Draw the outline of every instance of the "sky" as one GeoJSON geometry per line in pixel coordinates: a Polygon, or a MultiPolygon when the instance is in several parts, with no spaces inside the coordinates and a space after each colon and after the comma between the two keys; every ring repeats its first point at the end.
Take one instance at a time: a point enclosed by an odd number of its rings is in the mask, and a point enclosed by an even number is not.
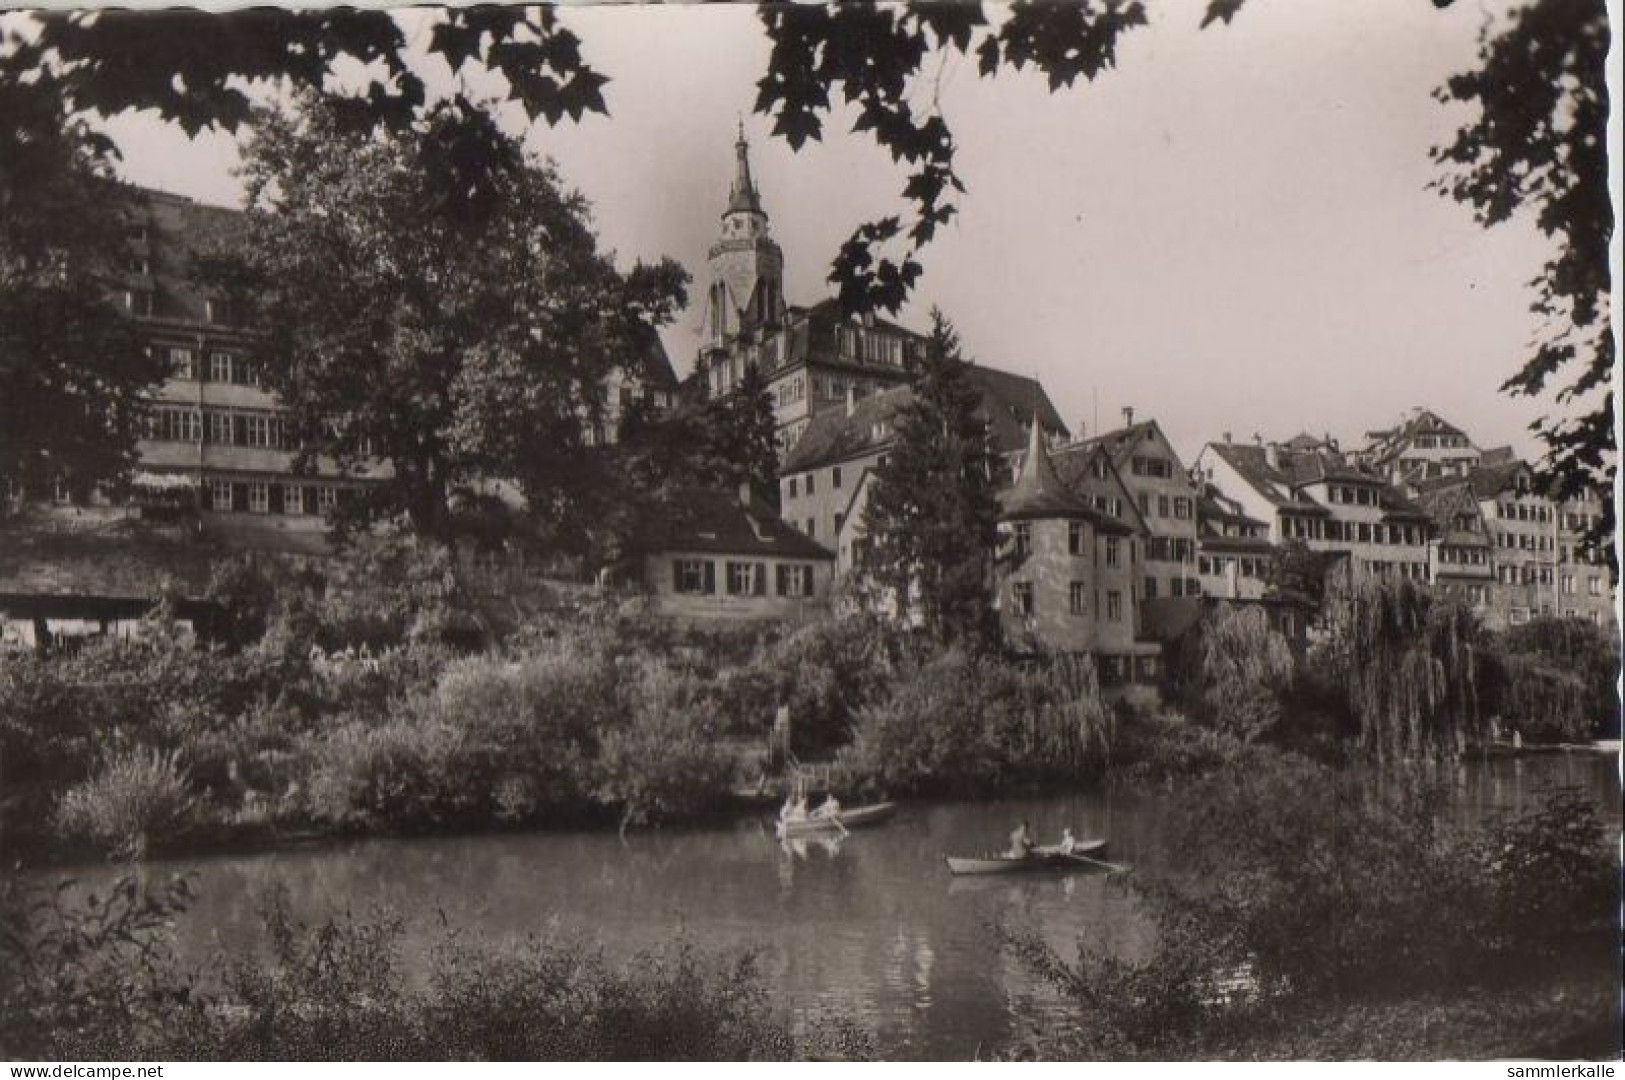
{"type": "MultiPolygon", "coordinates": [[[[1206,0],[1156,0],[1148,25],[1123,40],[1116,70],[1053,95],[1035,72],[979,78],[972,60],[931,61],[916,101],[936,99],[958,142],[958,169],[967,186],[958,217],[924,253],[925,278],[899,321],[924,330],[933,304],[944,309],[977,361],[1039,378],[1076,436],[1119,425],[1123,407],[1158,420],[1188,462],[1206,440],[1332,433],[1347,446],[1423,404],[1465,429],[1479,445],[1536,450],[1526,425],[1550,406],[1500,394],[1497,387],[1521,365],[1533,327],[1525,284],[1546,257],[1545,241],[1526,220],[1484,230],[1464,208],[1426,188],[1436,174],[1428,149],[1449,139],[1466,114],[1430,96],[1448,75],[1472,66],[1486,6],[1462,3],[1441,12],[1422,0],[1250,0],[1232,25],[1198,29],[1206,0]]],[[[758,186],[786,260],[786,299],[807,305],[830,294],[824,278],[840,244],[860,222],[903,211],[903,171],[839,115],[827,122],[824,141],[793,153],[751,109],[769,47],[749,7],[620,5],[566,10],[588,60],[607,76],[610,116],[528,130],[527,142],[591,200],[600,239],[624,264],[671,255],[694,274],[690,309],[663,336],[680,374],[693,366],[709,249],[731,178],[735,122],[743,115],[758,186]]],[[[109,121],[128,179],[215,203],[237,204],[236,142],[218,133],[191,139],[146,113],[109,121]]],[[[398,16],[419,41],[428,16],[411,10],[398,16]]]]}

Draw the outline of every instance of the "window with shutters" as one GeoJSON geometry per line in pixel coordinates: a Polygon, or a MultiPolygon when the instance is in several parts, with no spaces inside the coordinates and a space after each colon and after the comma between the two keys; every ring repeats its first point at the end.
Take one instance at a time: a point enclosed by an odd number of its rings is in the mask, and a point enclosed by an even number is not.
{"type": "Polygon", "coordinates": [[[1086,552],[1086,536],[1084,523],[1071,521],[1068,525],[1068,541],[1069,553],[1073,556],[1083,556],[1086,552]]]}
{"type": "Polygon", "coordinates": [[[268,483],[257,482],[248,484],[248,507],[250,512],[261,514],[269,513],[270,507],[270,492],[268,483]]]}
{"type": "Polygon", "coordinates": [[[1029,582],[1017,582],[1012,585],[1012,594],[1015,612],[1025,617],[1030,617],[1034,614],[1035,608],[1033,585],[1029,582]]]}
{"type": "Polygon", "coordinates": [[[288,515],[301,515],[304,511],[304,488],[300,485],[288,484],[283,487],[283,512],[288,515]]]}
{"type": "Polygon", "coordinates": [[[706,560],[690,559],[674,559],[674,586],[677,592],[691,594],[704,594],[712,591],[709,586],[712,574],[710,562],[706,560]]]}
{"type": "Polygon", "coordinates": [[[1014,552],[1017,557],[1025,557],[1031,554],[1032,548],[1032,541],[1031,524],[1027,522],[1019,522],[1013,526],[1014,552]]]}
{"type": "Polygon", "coordinates": [[[1072,615],[1087,615],[1085,582],[1074,581],[1069,584],[1069,610],[1072,615]]]}

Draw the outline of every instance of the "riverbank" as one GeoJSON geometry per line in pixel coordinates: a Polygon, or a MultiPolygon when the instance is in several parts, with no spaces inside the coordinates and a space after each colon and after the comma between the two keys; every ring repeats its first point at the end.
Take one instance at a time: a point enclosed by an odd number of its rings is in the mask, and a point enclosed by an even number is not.
{"type": "MultiPolygon", "coordinates": [[[[695,1000],[718,1000],[709,980],[734,971],[742,947],[757,944],[751,982],[770,1003],[753,1019],[794,1036],[772,1054],[828,1054],[805,1034],[841,1029],[859,1035],[840,1055],[952,1059],[1024,1054],[1025,1034],[1011,1019],[1030,1016],[1071,1041],[1042,1047],[1043,1057],[1351,1057],[1373,1054],[1368,1022],[1390,1032],[1395,1053],[1470,1058],[1535,1051],[1541,1039],[1583,1036],[1618,941],[1584,941],[1575,967],[1556,927],[1585,927],[1617,907],[1617,866],[1584,819],[1552,814],[1551,790],[1583,782],[1588,803],[1610,813],[1618,804],[1618,777],[1599,760],[1547,759],[1474,765],[1436,798],[1393,774],[1340,777],[1293,765],[1285,787],[1233,775],[1173,791],[908,803],[888,826],[798,853],[751,825],[638,833],[519,833],[405,841],[371,840],[260,857],[154,862],[137,871],[147,895],[160,896],[169,874],[184,873],[191,887],[185,910],[164,917],[178,971],[231,972],[241,966],[276,980],[281,1002],[298,1002],[307,1019],[332,1009],[276,958],[279,939],[314,957],[319,940],[373,972],[386,958],[401,991],[432,984],[434,958],[451,937],[503,957],[524,954],[528,938],[577,944],[638,1000],[660,1000],[674,939],[691,946],[695,1000]],[[1132,875],[1038,874],[963,884],[947,874],[940,853],[995,843],[1017,817],[1047,837],[1064,825],[1113,839],[1113,857],[1134,866],[1132,875]],[[1079,948],[1120,960],[1108,1000],[1122,1007],[1102,1019],[989,927],[1029,928],[1064,958],[1079,948]],[[1209,947],[1239,941],[1252,955],[1258,996],[1227,1012],[1209,988],[1233,983],[1234,954],[1209,947]],[[1156,1050],[1104,1049],[1084,1036],[1126,1028],[1168,1034],[1156,1050]],[[1177,886],[1200,920],[1162,919],[1156,893],[1177,886]],[[261,913],[276,906],[303,931],[281,939],[261,913]],[[1181,942],[1185,924],[1202,950],[1162,953],[1158,941],[1181,942]],[[1197,1008],[1186,1014],[1176,993],[1195,986],[1197,1008]],[[1184,847],[1184,837],[1212,852],[1210,866],[1184,847]],[[1601,901],[1584,883],[1600,879],[1614,891],[1601,901]],[[645,970],[643,957],[664,951],[667,967],[645,970]],[[1301,964],[1305,973],[1277,979],[1283,963],[1301,964]],[[1518,859],[1493,858],[1514,838],[1518,859]],[[1372,817],[1360,800],[1395,808],[1372,817]],[[1281,995],[1311,976],[1302,995],[1281,995]],[[1255,827],[1232,828],[1244,813],[1255,827]]],[[[457,985],[500,987],[512,1010],[475,997],[464,1030],[497,1040],[505,1026],[554,1030],[559,1017],[600,1030],[584,1012],[596,998],[551,1002],[521,967],[474,968],[457,985]]],[[[61,903],[116,895],[116,869],[83,872],[61,903]]],[[[446,1015],[452,1004],[414,997],[372,1023],[446,1015]]],[[[245,1005],[210,980],[195,989],[204,1005],[245,1005]]],[[[746,1053],[685,1043],[681,1054],[746,1053]]],[[[31,884],[50,891],[53,875],[33,874],[31,884]]],[[[353,1045],[335,1033],[332,1054],[353,1045]]],[[[457,1053],[482,1055],[471,1040],[457,1053]]]]}

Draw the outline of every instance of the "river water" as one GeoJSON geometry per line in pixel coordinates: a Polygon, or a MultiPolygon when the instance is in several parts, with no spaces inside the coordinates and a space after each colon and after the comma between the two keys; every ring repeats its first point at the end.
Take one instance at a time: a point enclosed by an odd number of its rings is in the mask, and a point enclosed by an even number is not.
{"type": "MultiPolygon", "coordinates": [[[[200,898],[178,927],[184,951],[201,958],[214,947],[256,947],[263,939],[258,909],[271,888],[283,888],[296,915],[309,920],[383,905],[408,920],[408,964],[422,961],[416,947],[441,920],[497,943],[551,932],[601,941],[612,954],[627,954],[682,937],[706,949],[758,948],[762,971],[798,1025],[813,1017],[841,1017],[870,1032],[886,1057],[964,1059],[985,1052],[1043,1013],[1049,995],[996,944],[993,924],[1034,930],[1069,957],[1076,942],[1132,957],[1148,946],[1148,929],[1127,892],[1110,876],[1093,872],[951,879],[943,853],[976,853],[1001,847],[1014,823],[1026,818],[1041,841],[1053,840],[1067,824],[1081,837],[1109,836],[1111,860],[1155,866],[1168,802],[1178,789],[1151,794],[1118,791],[968,803],[908,804],[887,825],[858,831],[839,843],[782,846],[762,819],[700,830],[639,832],[623,840],[609,832],[553,832],[354,842],[251,855],[162,861],[149,865],[149,876],[192,872],[200,898]]],[[[1619,766],[1615,758],[1589,754],[1554,754],[1460,766],[1458,812],[1469,817],[1528,805],[1555,785],[1577,786],[1590,793],[1616,825],[1620,814],[1619,766]]],[[[76,875],[88,886],[112,871],[76,875]]]]}

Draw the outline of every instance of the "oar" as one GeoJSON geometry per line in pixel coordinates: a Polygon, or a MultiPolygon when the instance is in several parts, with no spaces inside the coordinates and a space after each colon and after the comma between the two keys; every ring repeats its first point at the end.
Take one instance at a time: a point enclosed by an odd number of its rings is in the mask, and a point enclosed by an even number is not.
{"type": "Polygon", "coordinates": [[[1129,872],[1130,868],[1122,865],[1095,859],[1075,853],[1069,853],[1066,857],[1085,863],[1101,867],[1113,872],[1125,873],[1129,872]]]}

